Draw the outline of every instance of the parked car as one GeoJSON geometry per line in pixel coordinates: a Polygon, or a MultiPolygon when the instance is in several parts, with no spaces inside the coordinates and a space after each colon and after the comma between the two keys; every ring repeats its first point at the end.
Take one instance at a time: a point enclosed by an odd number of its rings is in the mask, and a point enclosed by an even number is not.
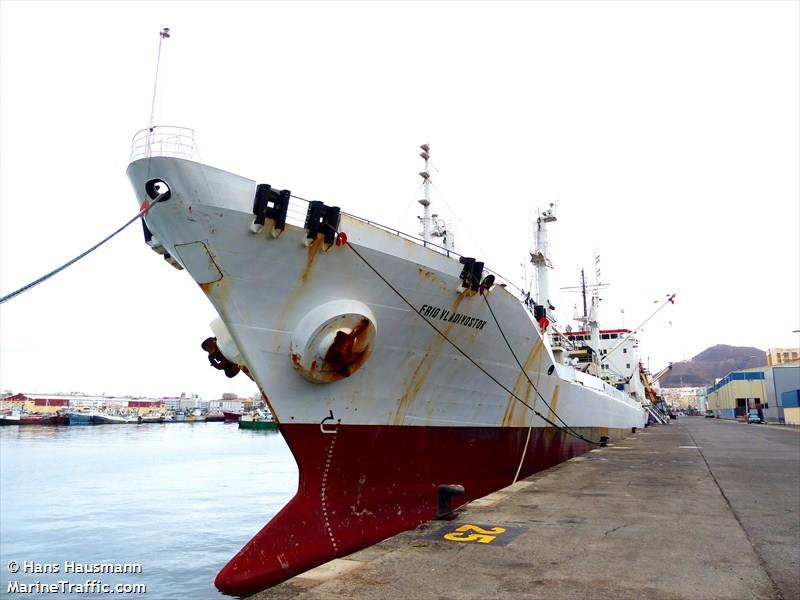
{"type": "Polygon", "coordinates": [[[709,409],[705,411],[705,417],[708,418],[715,418],[715,416],[714,411],[713,411],[709,409]]]}
{"type": "Polygon", "coordinates": [[[747,417],[747,421],[749,425],[754,423],[761,424],[765,423],[763,419],[760,415],[758,410],[749,410],[747,417]]]}

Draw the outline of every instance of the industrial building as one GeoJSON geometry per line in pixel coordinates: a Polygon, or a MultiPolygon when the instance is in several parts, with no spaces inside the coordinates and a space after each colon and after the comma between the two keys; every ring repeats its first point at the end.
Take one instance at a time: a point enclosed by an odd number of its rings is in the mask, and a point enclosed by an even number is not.
{"type": "Polygon", "coordinates": [[[76,393],[66,394],[50,394],[10,393],[0,398],[0,410],[17,410],[25,413],[50,415],[71,410],[102,411],[108,409],[142,415],[157,412],[200,409],[204,411],[228,411],[241,412],[252,408],[256,398],[260,401],[260,395],[254,396],[254,399],[239,400],[235,394],[224,394],[221,400],[204,400],[195,394],[188,395],[183,394],[179,397],[151,398],[135,398],[128,396],[122,397],[99,395],[85,395],[76,393]]]}
{"type": "Polygon", "coordinates": [[[777,365],[731,372],[707,390],[707,408],[720,418],[735,419],[745,419],[749,410],[760,410],[765,420],[772,423],[800,426],[800,363],[777,365]]]}
{"type": "Polygon", "coordinates": [[[16,409],[26,413],[37,414],[53,414],[71,409],[101,410],[110,407],[118,409],[126,409],[131,413],[136,413],[144,415],[154,411],[160,411],[164,405],[164,401],[160,399],[137,399],[125,397],[90,396],[78,394],[44,394],[18,393],[13,395],[0,399],[0,409],[16,409]]]}

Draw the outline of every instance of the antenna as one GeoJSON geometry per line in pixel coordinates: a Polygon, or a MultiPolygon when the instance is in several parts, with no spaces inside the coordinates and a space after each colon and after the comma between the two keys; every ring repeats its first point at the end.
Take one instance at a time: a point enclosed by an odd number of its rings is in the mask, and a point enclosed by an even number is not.
{"type": "Polygon", "coordinates": [[[154,114],[158,79],[162,44],[163,40],[170,37],[170,29],[166,27],[159,32],[159,43],[158,48],[157,61],[154,84],[153,95],[151,106],[151,112],[149,124],[149,130],[151,134],[154,127],[154,114]]]}
{"type": "Polygon", "coordinates": [[[583,303],[583,315],[585,319],[587,316],[587,310],[586,287],[586,283],[584,269],[581,269],[581,283],[583,303]]]}
{"type": "Polygon", "coordinates": [[[595,251],[594,259],[595,263],[595,282],[598,287],[600,284],[600,277],[601,273],[600,268],[600,257],[596,250],[595,251]]]}
{"type": "MultiPolygon", "coordinates": [[[[598,290],[610,287],[605,283],[587,284],[586,280],[585,271],[582,267],[581,271],[580,284],[579,286],[562,287],[559,289],[572,292],[580,292],[583,300],[583,318],[588,317],[587,291],[591,291],[592,297],[597,297],[599,302],[598,290]]],[[[576,320],[581,320],[581,318],[577,316],[576,320]]]]}

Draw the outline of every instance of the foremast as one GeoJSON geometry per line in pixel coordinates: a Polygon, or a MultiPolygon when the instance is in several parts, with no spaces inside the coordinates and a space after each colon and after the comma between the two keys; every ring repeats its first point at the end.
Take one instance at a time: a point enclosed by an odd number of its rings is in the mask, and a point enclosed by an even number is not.
{"type": "Polygon", "coordinates": [[[423,198],[417,201],[423,206],[423,216],[419,217],[420,225],[420,234],[423,240],[427,243],[434,243],[449,251],[454,251],[454,241],[452,231],[448,231],[447,224],[436,213],[432,213],[431,208],[432,203],[430,189],[432,185],[430,171],[430,145],[426,143],[419,146],[422,151],[419,156],[424,159],[424,168],[419,174],[423,180],[423,198]],[[434,242],[434,238],[439,238],[441,242],[434,242]]]}

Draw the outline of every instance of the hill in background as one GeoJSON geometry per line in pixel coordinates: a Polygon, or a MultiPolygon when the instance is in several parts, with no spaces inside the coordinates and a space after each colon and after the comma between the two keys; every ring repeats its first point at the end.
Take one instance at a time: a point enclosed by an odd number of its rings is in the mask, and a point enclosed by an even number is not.
{"type": "Polygon", "coordinates": [[[752,347],[738,347],[726,345],[715,345],[703,351],[689,360],[673,363],[673,368],[660,379],[660,386],[665,387],[690,387],[709,386],[732,371],[751,368],[762,367],[766,365],[766,355],[765,351],[752,347]]]}

